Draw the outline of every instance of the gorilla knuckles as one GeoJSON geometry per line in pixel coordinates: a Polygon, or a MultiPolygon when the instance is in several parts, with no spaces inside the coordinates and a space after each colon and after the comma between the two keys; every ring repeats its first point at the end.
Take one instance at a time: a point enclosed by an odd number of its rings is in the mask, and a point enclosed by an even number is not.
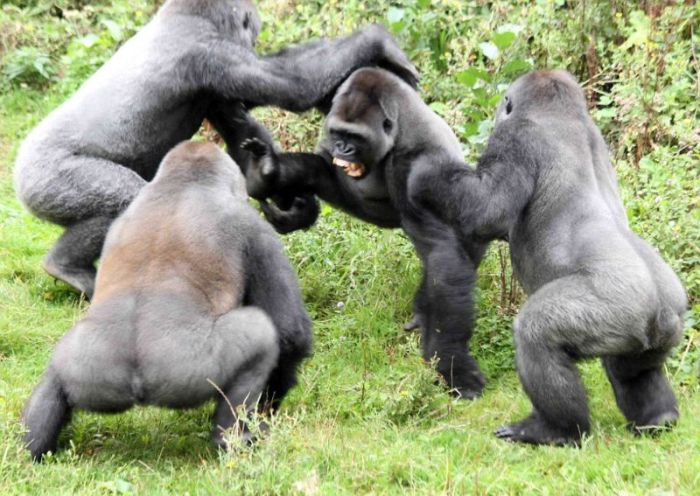
{"type": "Polygon", "coordinates": [[[176,408],[194,407],[210,399],[217,398],[212,439],[217,445],[225,446],[224,430],[236,426],[245,440],[252,438],[245,424],[237,418],[230,405],[253,409],[257,400],[276,407],[296,381],[296,367],[311,349],[311,323],[302,303],[296,277],[274,232],[247,203],[243,177],[234,162],[213,144],[187,142],[176,147],[165,158],[155,178],[113,224],[107,236],[102,263],[98,273],[94,300],[86,315],[57,344],[45,374],[24,408],[22,419],[27,429],[24,442],[36,461],[50,451],[56,452],[58,435],[74,409],[108,412],[121,412],[139,403],[176,408]],[[223,399],[212,384],[224,391],[223,399]]]}
{"type": "MultiPolygon", "coordinates": [[[[274,180],[266,184],[261,174],[248,174],[248,190],[265,196],[305,194],[311,193],[357,217],[382,227],[402,227],[412,240],[423,266],[422,281],[414,299],[416,322],[422,333],[423,357],[428,360],[438,357],[438,370],[452,390],[462,398],[476,398],[481,392],[485,382],[476,362],[469,352],[468,344],[473,326],[473,306],[472,291],[475,283],[476,267],[485,249],[484,243],[468,241],[462,245],[454,229],[434,214],[421,208],[413,201],[412,174],[423,165],[446,160],[461,161],[461,145],[446,123],[430,110],[411,87],[394,75],[381,69],[365,68],[355,71],[338,90],[325,124],[325,132],[317,153],[277,153],[269,146],[246,167],[249,173],[264,167],[274,169],[274,180]],[[362,165],[362,177],[354,177],[333,163],[334,158],[362,165]]],[[[282,220],[289,223],[289,217],[278,210],[267,210],[265,215],[275,226],[282,220]]]]}
{"type": "Polygon", "coordinates": [[[571,75],[563,71],[539,71],[522,76],[510,87],[498,109],[495,129],[475,171],[463,168],[460,163],[442,162],[432,169],[424,168],[415,176],[417,200],[458,228],[461,239],[508,237],[515,274],[529,296],[514,322],[517,368],[523,386],[533,405],[533,413],[524,420],[496,430],[497,436],[512,441],[539,444],[578,444],[590,427],[586,394],[576,369],[575,359],[601,356],[618,405],[635,432],[670,427],[679,416],[676,398],[663,371],[664,359],[681,338],[687,298],[678,278],[655,250],[629,229],[605,142],[587,112],[583,93],[571,75]]]}

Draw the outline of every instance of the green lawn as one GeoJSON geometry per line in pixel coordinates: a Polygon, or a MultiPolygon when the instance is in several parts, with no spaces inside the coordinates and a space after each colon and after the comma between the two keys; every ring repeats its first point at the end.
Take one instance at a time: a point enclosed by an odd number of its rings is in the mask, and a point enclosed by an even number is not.
{"type": "MultiPolygon", "coordinates": [[[[84,312],[87,304],[41,270],[41,259],[61,231],[28,215],[14,197],[11,172],[17,147],[30,128],[65,98],[115,47],[101,18],[115,19],[128,33],[147,18],[154,1],[138,0],[139,14],[132,16],[128,1],[96,2],[95,10],[59,21],[44,9],[0,7],[0,55],[35,45],[48,52],[56,68],[52,81],[10,80],[5,71],[0,76],[0,494],[393,494],[700,494],[700,224],[700,148],[698,55],[700,6],[673,5],[659,13],[638,13],[628,6],[619,16],[611,15],[609,2],[568,8],[561,2],[495,1],[490,12],[477,1],[438,0],[428,9],[413,1],[341,2],[265,0],[258,2],[268,24],[261,38],[262,51],[315,36],[342,34],[369,20],[391,20],[399,39],[423,72],[422,94],[460,134],[468,157],[473,158],[483,146],[499,85],[513,79],[506,69],[508,61],[521,60],[532,66],[566,66],[584,80],[592,58],[581,59],[590,39],[581,39],[580,31],[594,31],[598,78],[589,85],[595,100],[593,113],[610,144],[632,228],[658,247],[686,284],[691,300],[685,339],[669,362],[668,371],[680,401],[681,419],[676,429],[655,438],[636,437],[627,431],[599,363],[581,364],[591,403],[593,431],[580,449],[510,445],[492,435],[495,427],[528,414],[530,406],[514,372],[510,323],[524,297],[511,287],[506,244],[493,245],[479,273],[479,317],[472,346],[490,382],[482,399],[472,402],[452,400],[436,382],[435,373],[421,361],[417,336],[400,328],[408,318],[420,267],[409,242],[400,232],[376,229],[325,207],[321,220],[312,230],[284,237],[286,249],[298,272],[315,331],[314,356],[304,364],[299,384],[289,396],[266,437],[255,446],[224,455],[209,445],[211,406],[182,412],[143,407],[117,416],[77,413],[62,439],[63,451],[40,466],[31,463],[20,442],[19,412],[45,366],[54,343],[84,312]],[[484,57],[478,43],[502,40],[493,34],[509,22],[522,25],[514,42],[497,58],[484,57]],[[472,86],[458,82],[460,73],[471,68],[485,70],[491,79],[472,86]],[[69,43],[72,38],[95,32],[100,40],[88,50],[69,43]]],[[[313,149],[319,122],[317,114],[297,116],[269,110],[258,113],[286,149],[313,149]]]]}

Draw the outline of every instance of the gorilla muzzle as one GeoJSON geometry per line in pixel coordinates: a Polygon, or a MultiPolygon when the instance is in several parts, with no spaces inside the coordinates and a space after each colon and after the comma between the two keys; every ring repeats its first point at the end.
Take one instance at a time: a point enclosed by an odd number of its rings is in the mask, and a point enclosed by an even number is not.
{"type": "Polygon", "coordinates": [[[362,177],[365,173],[365,169],[364,165],[360,163],[352,162],[342,159],[338,157],[333,157],[333,164],[342,168],[347,175],[351,177],[358,178],[362,177]]]}

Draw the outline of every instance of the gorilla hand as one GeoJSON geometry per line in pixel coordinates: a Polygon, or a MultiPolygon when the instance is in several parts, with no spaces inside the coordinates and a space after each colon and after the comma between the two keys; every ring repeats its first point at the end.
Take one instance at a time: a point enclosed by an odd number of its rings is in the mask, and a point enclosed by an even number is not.
{"type": "Polygon", "coordinates": [[[394,39],[384,26],[380,24],[372,24],[363,29],[370,37],[375,38],[378,45],[378,49],[382,56],[379,66],[384,68],[394,73],[409,84],[412,88],[416,89],[420,78],[418,71],[408,58],[404,52],[399,48],[394,39]]]}
{"type": "Polygon", "coordinates": [[[254,137],[241,142],[241,148],[249,152],[251,156],[250,162],[246,167],[246,188],[250,196],[262,202],[273,195],[279,182],[280,172],[279,162],[271,145],[257,138],[254,137]]]}
{"type": "Polygon", "coordinates": [[[306,229],[312,226],[318,218],[319,212],[319,203],[316,197],[311,194],[306,194],[302,196],[297,196],[293,198],[291,205],[288,209],[283,209],[279,207],[275,201],[269,202],[265,200],[260,200],[260,206],[267,220],[275,229],[279,234],[286,234],[293,231],[301,229],[306,229]]]}

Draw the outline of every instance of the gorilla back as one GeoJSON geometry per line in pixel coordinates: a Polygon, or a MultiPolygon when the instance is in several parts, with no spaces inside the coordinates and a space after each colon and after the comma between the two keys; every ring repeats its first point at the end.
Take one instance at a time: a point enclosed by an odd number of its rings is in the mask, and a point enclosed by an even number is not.
{"type": "Polygon", "coordinates": [[[249,0],[168,0],[153,20],[132,38],[70,98],[32,131],[19,150],[15,174],[16,191],[21,201],[36,216],[67,228],[43,262],[47,272],[92,297],[95,267],[109,224],[133,199],[146,182],[151,180],[163,156],[177,143],[194,135],[205,117],[211,119],[233,150],[251,128],[240,124],[246,121],[247,108],[258,105],[276,105],[292,110],[304,110],[323,103],[325,99],[357,66],[384,64],[415,82],[415,71],[385,30],[374,25],[344,39],[311,43],[259,58],[253,49],[261,25],[256,10],[249,0]]]}
{"type": "MultiPolygon", "coordinates": [[[[58,435],[73,408],[104,412],[120,412],[137,403],[179,408],[196,406],[217,395],[216,385],[226,396],[218,399],[214,420],[213,441],[224,446],[223,432],[238,422],[229,405],[253,408],[258,398],[279,402],[295,381],[296,366],[309,351],[311,338],[310,322],[303,306],[295,275],[282,253],[282,247],[273,230],[248,206],[242,175],[233,161],[214,145],[190,142],[178,146],[165,157],[158,174],[109,230],[98,275],[95,296],[87,315],[58,342],[44,377],[26,405],[22,418],[27,428],[26,445],[37,461],[48,451],[55,451],[58,435]]],[[[242,436],[250,435],[241,425],[242,436]]]]}

